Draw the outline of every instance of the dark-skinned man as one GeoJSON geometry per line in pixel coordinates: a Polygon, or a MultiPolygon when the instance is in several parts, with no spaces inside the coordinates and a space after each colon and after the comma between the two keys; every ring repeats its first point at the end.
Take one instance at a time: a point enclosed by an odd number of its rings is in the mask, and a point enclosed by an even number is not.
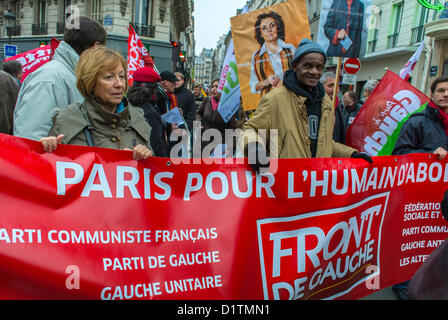
{"type": "Polygon", "coordinates": [[[333,138],[334,118],[334,110],[331,99],[326,94],[322,85],[319,81],[326,62],[326,54],[320,45],[307,39],[303,39],[297,48],[291,63],[292,69],[285,71],[283,86],[278,88],[263,96],[253,117],[243,125],[243,131],[240,137],[239,146],[256,172],[269,166],[268,156],[264,156],[268,150],[269,157],[275,158],[351,157],[364,159],[371,163],[372,159],[367,154],[359,153],[353,148],[334,142],[333,138]],[[276,129],[277,137],[273,136],[276,129]]]}

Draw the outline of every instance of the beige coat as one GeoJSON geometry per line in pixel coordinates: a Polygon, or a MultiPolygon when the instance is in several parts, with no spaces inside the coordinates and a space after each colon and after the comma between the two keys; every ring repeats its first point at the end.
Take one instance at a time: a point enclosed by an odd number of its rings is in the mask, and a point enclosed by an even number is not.
{"type": "Polygon", "coordinates": [[[94,99],[87,99],[82,103],[71,104],[55,116],[53,126],[49,133],[49,136],[57,136],[64,133],[63,144],[82,145],[86,146],[87,144],[84,128],[89,127],[95,147],[118,149],[131,148],[139,144],[146,146],[151,149],[150,144],[150,136],[151,128],[144,118],[142,111],[128,104],[125,98],[126,109],[117,115],[104,110],[94,99]]]}
{"type": "MultiPolygon", "coordinates": [[[[311,141],[309,137],[308,120],[307,110],[305,104],[307,98],[296,94],[283,86],[270,92],[263,97],[253,117],[243,125],[243,131],[240,137],[239,144],[240,149],[244,151],[248,143],[257,141],[262,143],[269,153],[271,158],[312,158],[310,147],[311,141]],[[263,132],[259,129],[266,129],[266,133],[265,138],[259,139],[263,136],[263,132]],[[275,131],[270,129],[277,129],[277,137],[275,131]]],[[[322,100],[321,111],[321,115],[316,158],[331,157],[350,157],[356,150],[352,148],[333,141],[334,115],[334,111],[331,100],[326,94],[322,100]]]]}

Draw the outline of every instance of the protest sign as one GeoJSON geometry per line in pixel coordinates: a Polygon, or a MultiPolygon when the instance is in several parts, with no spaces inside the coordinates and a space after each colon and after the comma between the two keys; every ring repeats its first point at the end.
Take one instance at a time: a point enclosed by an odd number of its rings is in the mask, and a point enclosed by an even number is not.
{"type": "Polygon", "coordinates": [[[297,46],[303,38],[310,38],[310,31],[305,0],[292,0],[236,16],[231,18],[231,28],[235,51],[239,81],[244,110],[255,110],[262,96],[273,88],[281,86],[284,72],[290,68],[290,64],[297,46]]]}
{"type": "MultiPolygon", "coordinates": [[[[227,123],[238,110],[240,106],[241,93],[238,75],[236,60],[233,42],[233,39],[231,39],[227,50],[222,69],[218,88],[218,92],[221,92],[221,96],[218,108],[218,111],[225,122],[227,123]]],[[[248,12],[247,6],[243,7],[241,14],[244,14],[248,12]]]]}
{"type": "Polygon", "coordinates": [[[375,157],[373,165],[359,159],[280,159],[277,173],[264,176],[255,176],[247,163],[223,165],[216,161],[173,165],[169,159],[153,158],[143,161],[133,161],[130,151],[60,145],[54,153],[44,153],[39,142],[0,134],[0,210],[2,217],[0,228],[0,299],[102,299],[106,300],[153,299],[357,299],[385,287],[410,279],[421,264],[448,235],[448,225],[441,215],[440,203],[448,181],[448,163],[423,154],[392,157],[375,157]]]}
{"type": "Polygon", "coordinates": [[[320,13],[319,28],[319,32],[317,42],[325,49],[327,56],[340,57],[345,57],[362,58],[365,54],[370,17],[372,12],[372,0],[354,0],[350,2],[343,0],[322,0],[322,4],[320,13]]]}
{"type": "Polygon", "coordinates": [[[365,152],[373,156],[382,155],[391,155],[393,150],[402,126],[409,116],[424,109],[429,98],[417,89],[394,73],[387,70],[384,76],[372,92],[353,122],[349,127],[346,134],[346,143],[360,151],[365,152]]]}

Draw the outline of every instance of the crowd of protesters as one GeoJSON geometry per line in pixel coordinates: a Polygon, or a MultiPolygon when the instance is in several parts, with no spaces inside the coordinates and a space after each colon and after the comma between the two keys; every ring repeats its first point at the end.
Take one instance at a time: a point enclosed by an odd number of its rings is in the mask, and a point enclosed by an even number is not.
{"type": "MultiPolygon", "coordinates": [[[[360,99],[350,90],[335,96],[335,74],[324,71],[327,55],[320,45],[308,39],[303,39],[295,50],[289,69],[284,74],[282,85],[263,96],[255,112],[245,111],[243,104],[228,122],[224,121],[218,110],[221,95],[218,89],[219,79],[214,80],[209,89],[197,84],[191,90],[186,87],[184,74],[165,71],[159,73],[147,66],[134,72],[132,86],[128,88],[126,60],[116,51],[106,48],[106,31],[98,22],[86,17],[80,17],[80,29],[66,29],[63,40],[55,51],[53,59],[28,76],[23,82],[21,65],[13,60],[4,64],[0,76],[1,97],[0,102],[0,133],[41,141],[44,152],[53,152],[60,143],[128,150],[135,160],[147,159],[151,156],[164,157],[194,157],[193,146],[198,133],[201,153],[213,156],[235,157],[237,146],[248,157],[255,173],[269,166],[269,157],[286,158],[346,157],[365,159],[368,163],[374,162],[370,156],[344,144],[347,131],[378,82],[372,79],[364,85],[360,99]],[[232,136],[231,147],[226,147],[227,140],[214,141],[217,136],[226,137],[226,129],[242,129],[239,137],[232,136]],[[269,139],[270,128],[278,131],[277,139],[269,139]],[[260,137],[259,132],[263,128],[268,136],[260,137]]],[[[413,115],[403,126],[393,153],[398,155],[419,152],[436,154],[439,159],[444,159],[448,152],[448,78],[438,78],[431,86],[430,102],[424,111],[413,115]]],[[[395,292],[400,299],[406,299],[406,282],[395,292]]]]}

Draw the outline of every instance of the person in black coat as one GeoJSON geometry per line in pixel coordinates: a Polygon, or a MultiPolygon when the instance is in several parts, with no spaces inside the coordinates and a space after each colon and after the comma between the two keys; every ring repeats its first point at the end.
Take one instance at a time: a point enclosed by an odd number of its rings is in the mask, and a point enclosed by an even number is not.
{"type": "Polygon", "coordinates": [[[142,109],[146,120],[151,127],[150,143],[156,157],[169,157],[169,145],[167,137],[167,124],[162,120],[161,116],[163,113],[155,102],[157,94],[158,82],[161,80],[159,75],[151,68],[147,67],[144,67],[137,70],[133,75],[133,86],[129,89],[127,97],[133,106],[138,107],[142,109]]]}
{"type": "Polygon", "coordinates": [[[352,91],[346,91],[343,96],[343,105],[341,102],[335,110],[335,126],[333,134],[333,140],[340,143],[345,144],[346,138],[346,132],[360,110],[361,106],[357,101],[356,97],[356,93],[352,91]]]}
{"type": "Polygon", "coordinates": [[[430,100],[426,108],[421,112],[413,114],[403,125],[393,151],[392,155],[400,155],[414,153],[432,153],[436,154],[439,160],[445,158],[448,152],[448,77],[436,79],[431,86],[430,100]]]}
{"type": "Polygon", "coordinates": [[[359,57],[361,46],[361,40],[364,16],[364,4],[359,0],[334,0],[329,11],[324,27],[324,31],[325,35],[330,41],[327,51],[327,56],[347,57],[359,57]],[[346,50],[341,42],[348,41],[349,38],[353,42],[346,50]]]}
{"type": "Polygon", "coordinates": [[[195,117],[197,106],[195,102],[195,98],[192,92],[186,88],[184,84],[185,80],[183,74],[179,72],[174,72],[175,75],[179,81],[176,84],[175,95],[178,101],[178,105],[182,110],[183,116],[186,122],[188,130],[192,133],[193,127],[193,122],[195,117]]]}
{"type": "MultiPolygon", "coordinates": [[[[448,147],[448,78],[437,78],[432,84],[430,98],[426,108],[421,112],[413,114],[409,118],[403,125],[393,151],[391,155],[401,155],[415,153],[431,153],[436,154],[439,160],[446,158],[448,147]]],[[[394,285],[392,290],[399,300],[404,300],[408,299],[408,281],[394,285]]]]}

